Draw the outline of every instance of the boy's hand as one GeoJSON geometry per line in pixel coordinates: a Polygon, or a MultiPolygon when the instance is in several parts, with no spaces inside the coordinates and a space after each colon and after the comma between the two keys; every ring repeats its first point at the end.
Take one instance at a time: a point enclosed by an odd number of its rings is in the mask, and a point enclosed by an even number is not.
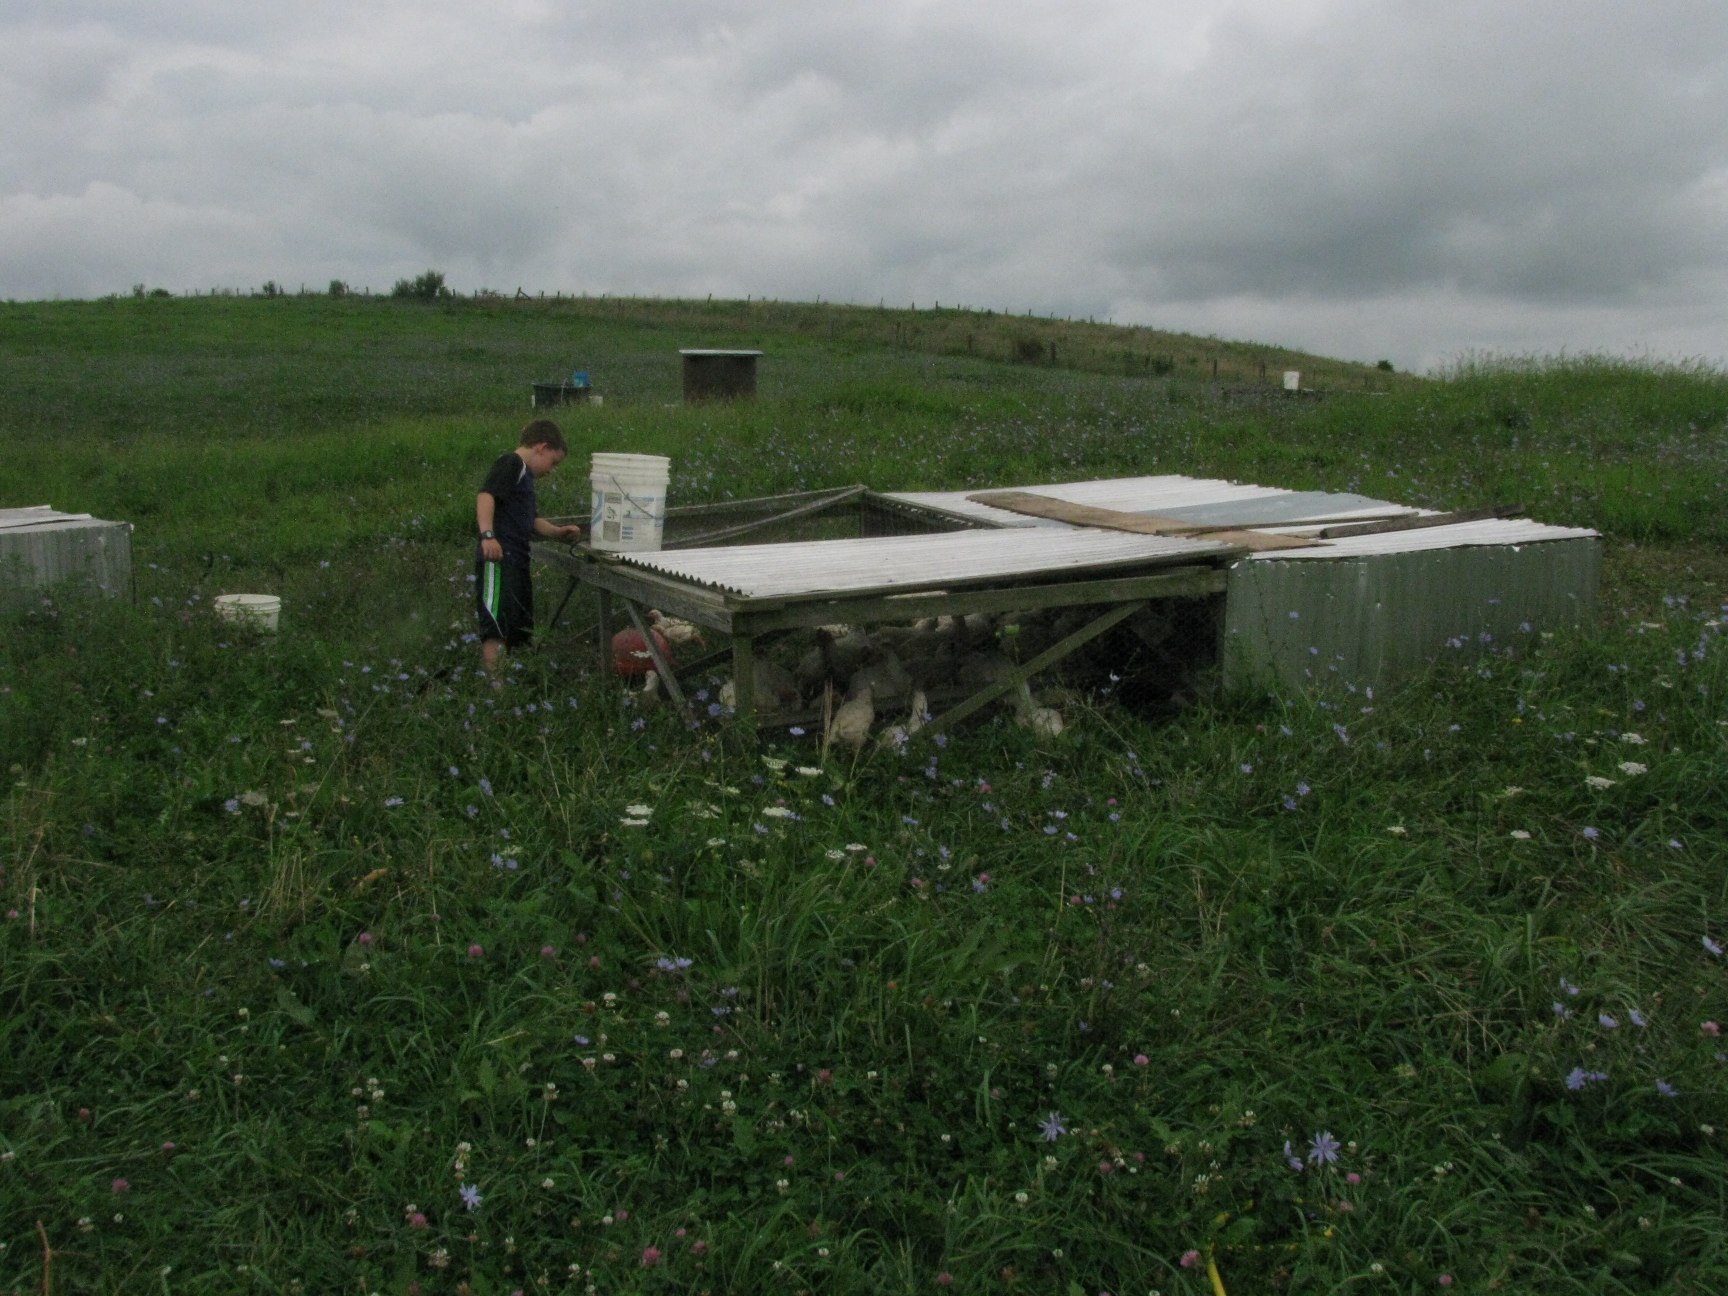
{"type": "Polygon", "coordinates": [[[575,524],[559,527],[559,538],[570,541],[580,540],[582,533],[582,526],[575,524]]]}

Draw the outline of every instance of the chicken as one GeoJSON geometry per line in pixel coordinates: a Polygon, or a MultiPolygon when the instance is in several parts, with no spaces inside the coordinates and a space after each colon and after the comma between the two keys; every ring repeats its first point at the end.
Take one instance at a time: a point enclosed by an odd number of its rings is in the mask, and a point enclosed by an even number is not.
{"type": "Polygon", "coordinates": [[[691,645],[700,647],[706,645],[700,627],[687,620],[667,616],[657,609],[650,609],[647,614],[652,627],[662,635],[668,643],[679,648],[691,645]]]}
{"type": "Polygon", "coordinates": [[[855,754],[862,748],[875,717],[875,711],[871,690],[867,686],[853,695],[834,712],[828,723],[824,737],[824,752],[835,743],[847,747],[855,754]]]}
{"type": "MultiPolygon", "coordinates": [[[[754,704],[759,714],[767,715],[795,709],[800,701],[799,688],[791,673],[775,663],[758,657],[753,663],[754,704]]],[[[737,697],[735,681],[728,680],[721,686],[719,700],[724,707],[735,708],[737,697]]]]}
{"type": "Polygon", "coordinates": [[[1054,737],[1062,733],[1066,726],[1060,710],[1037,704],[1026,681],[1021,681],[1011,694],[1017,723],[1043,737],[1054,737]]]}
{"type": "Polygon", "coordinates": [[[883,651],[875,655],[874,659],[854,673],[848,680],[848,696],[854,696],[867,688],[876,701],[892,704],[906,698],[912,689],[913,680],[895,653],[883,651]]]}
{"type": "Polygon", "coordinates": [[[910,711],[905,721],[888,727],[879,736],[878,745],[885,749],[897,749],[903,747],[912,735],[919,731],[930,720],[927,697],[921,688],[913,691],[910,711]]]}

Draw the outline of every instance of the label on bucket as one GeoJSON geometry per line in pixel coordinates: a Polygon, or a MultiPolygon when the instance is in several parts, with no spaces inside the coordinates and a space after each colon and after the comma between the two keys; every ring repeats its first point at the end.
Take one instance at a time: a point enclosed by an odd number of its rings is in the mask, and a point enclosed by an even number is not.
{"type": "Polygon", "coordinates": [[[591,542],[594,548],[617,551],[654,551],[661,547],[669,463],[664,457],[595,454],[591,474],[591,542]]]}

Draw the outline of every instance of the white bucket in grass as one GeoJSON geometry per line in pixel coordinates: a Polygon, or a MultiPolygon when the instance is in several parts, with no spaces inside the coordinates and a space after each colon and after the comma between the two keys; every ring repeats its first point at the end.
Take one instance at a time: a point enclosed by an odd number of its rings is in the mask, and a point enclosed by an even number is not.
{"type": "Polygon", "coordinates": [[[278,596],[259,594],[227,594],[216,596],[213,601],[216,614],[219,618],[265,632],[275,632],[278,628],[281,601],[278,596]]]}
{"type": "Polygon", "coordinates": [[[660,550],[662,542],[670,461],[665,456],[598,452],[592,456],[590,546],[596,550],[625,552],[660,550]]]}

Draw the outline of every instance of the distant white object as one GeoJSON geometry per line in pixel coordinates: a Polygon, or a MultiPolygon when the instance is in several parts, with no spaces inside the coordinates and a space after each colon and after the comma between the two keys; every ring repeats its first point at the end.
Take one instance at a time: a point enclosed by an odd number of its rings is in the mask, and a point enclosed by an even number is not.
{"type": "Polygon", "coordinates": [[[278,629],[281,600],[277,595],[243,594],[217,595],[213,602],[218,618],[272,634],[278,629]]]}
{"type": "Polygon", "coordinates": [[[1301,372],[1292,370],[1283,372],[1283,389],[1287,392],[1298,392],[1300,388],[1301,372]]]}

